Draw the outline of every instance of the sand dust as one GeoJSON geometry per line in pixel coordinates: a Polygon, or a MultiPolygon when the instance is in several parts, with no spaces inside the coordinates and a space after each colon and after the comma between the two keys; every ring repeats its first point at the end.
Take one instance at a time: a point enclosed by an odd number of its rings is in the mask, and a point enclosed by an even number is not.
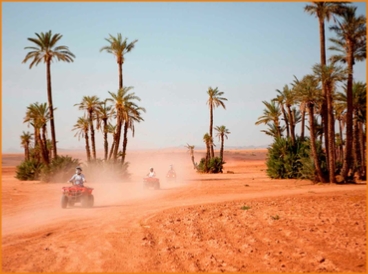
{"type": "MultiPolygon", "coordinates": [[[[366,272],[366,182],[353,185],[315,185],[308,181],[294,180],[271,180],[265,174],[265,150],[233,150],[224,152],[226,163],[223,174],[198,174],[194,171],[189,153],[184,150],[129,151],[127,159],[130,163],[131,180],[127,181],[105,181],[101,178],[87,178],[89,187],[94,187],[95,204],[94,208],[83,208],[78,205],[65,209],[60,208],[61,187],[67,185],[59,183],[21,182],[14,178],[16,165],[22,160],[22,155],[2,154],[2,272],[229,272],[366,272]],[[161,190],[142,188],[142,179],[150,167],[154,167],[161,183],[161,190]],[[166,182],[165,175],[172,163],[179,175],[176,183],[166,182]]],[[[203,151],[196,151],[195,159],[198,163],[203,151]]],[[[65,153],[83,159],[83,153],[65,153]]]]}

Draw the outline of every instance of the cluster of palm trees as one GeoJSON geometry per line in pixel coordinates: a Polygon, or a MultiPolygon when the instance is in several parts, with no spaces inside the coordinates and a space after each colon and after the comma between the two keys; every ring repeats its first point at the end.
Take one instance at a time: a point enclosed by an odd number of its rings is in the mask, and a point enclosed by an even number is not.
{"type": "MultiPolygon", "coordinates": [[[[209,87],[207,91],[208,97],[207,103],[209,107],[210,111],[210,120],[209,133],[204,133],[203,140],[206,146],[205,168],[207,167],[211,159],[215,158],[214,152],[213,129],[213,112],[214,108],[221,106],[226,109],[224,101],[227,101],[227,98],[222,97],[225,92],[219,91],[218,87],[215,88],[209,87]]],[[[216,133],[216,137],[218,137],[221,142],[220,155],[221,163],[223,163],[224,139],[227,138],[230,133],[226,126],[222,125],[222,126],[215,126],[216,133]]],[[[193,165],[196,169],[197,167],[194,161],[194,148],[195,146],[187,144],[186,148],[187,147],[191,155],[193,165]]]]}
{"type": "Polygon", "coordinates": [[[87,158],[88,163],[89,162],[96,159],[95,128],[103,133],[104,146],[104,155],[103,160],[113,160],[115,163],[120,156],[121,158],[121,163],[124,164],[125,160],[128,139],[127,135],[129,129],[132,133],[134,137],[134,122],[143,122],[142,113],[146,111],[143,107],[139,107],[134,101],[140,101],[140,98],[130,91],[133,87],[124,87],[123,89],[119,89],[116,93],[108,92],[111,97],[102,101],[96,96],[83,96],[81,103],[75,105],[85,112],[84,117],[79,117],[76,124],[74,125],[73,130],[77,130],[76,136],[84,138],[87,158]],[[113,138],[113,142],[109,151],[108,134],[111,134],[113,138]],[[121,138],[123,136],[123,142],[122,151],[118,150],[121,138]],[[114,125],[110,121],[114,118],[116,122],[114,125]],[[92,150],[90,147],[91,143],[92,150]]]}
{"type": "Polygon", "coordinates": [[[305,76],[300,80],[295,77],[290,87],[286,84],[282,91],[277,90],[278,95],[271,102],[263,101],[265,108],[263,115],[258,118],[256,124],[267,124],[269,129],[261,131],[276,138],[281,138],[286,129],[286,137],[291,139],[293,144],[295,141],[295,126],[301,122],[300,138],[304,140],[305,116],[309,116],[309,128],[311,148],[317,175],[320,181],[336,182],[336,161],[342,163],[341,176],[345,182],[352,175],[359,177],[365,175],[365,162],[366,102],[366,83],[353,81],[353,67],[355,62],[364,60],[366,56],[366,17],[356,15],[356,8],[346,3],[340,2],[314,2],[305,7],[305,11],[317,17],[319,21],[321,50],[321,62],[313,67],[313,73],[305,76]],[[325,31],[324,22],[334,17],[335,24],[329,28],[337,35],[329,40],[334,44],[329,49],[337,54],[332,55],[326,63],[325,38],[325,31]],[[328,178],[324,178],[317,153],[316,142],[318,136],[323,144],[328,168],[328,178]],[[343,86],[343,92],[337,92],[338,83],[343,86]],[[338,62],[347,65],[344,67],[338,66],[338,62]],[[338,123],[339,133],[334,129],[338,123]],[[285,121],[282,126],[280,120],[285,121]]]}
{"type": "MultiPolygon", "coordinates": [[[[141,115],[146,110],[138,106],[134,101],[140,101],[140,98],[130,91],[133,87],[123,87],[123,66],[125,59],[125,54],[131,51],[138,40],[129,43],[126,37],[124,40],[120,33],[115,37],[109,34],[109,38],[104,38],[109,44],[101,48],[100,51],[105,51],[114,55],[118,64],[119,78],[118,91],[115,93],[109,92],[111,97],[102,101],[96,96],[83,96],[81,103],[76,105],[85,112],[84,117],[79,117],[72,130],[78,130],[76,135],[85,138],[87,158],[89,162],[96,159],[95,129],[103,131],[104,137],[104,160],[112,159],[116,161],[120,155],[123,164],[125,160],[128,139],[127,136],[128,129],[132,130],[134,137],[134,122],[144,121],[141,115]],[[108,155],[108,133],[113,134],[113,142],[110,153],[108,155]],[[122,151],[118,151],[123,127],[123,144],[122,151]],[[109,122],[112,118],[116,119],[115,125],[109,122]],[[90,142],[93,149],[90,149],[90,142]]],[[[42,62],[46,64],[47,91],[48,103],[41,104],[37,103],[29,105],[24,122],[28,123],[34,127],[34,133],[24,132],[21,138],[22,145],[25,149],[25,158],[29,160],[29,155],[30,147],[33,135],[35,139],[34,147],[39,151],[38,155],[42,160],[44,164],[48,165],[52,158],[57,158],[57,142],[55,130],[54,108],[52,98],[51,69],[51,63],[56,60],[70,63],[74,61],[75,55],[71,52],[67,46],[57,44],[63,36],[60,33],[52,34],[51,30],[47,32],[35,33],[36,38],[28,38],[33,44],[25,49],[29,50],[23,62],[31,61],[29,68],[42,62]],[[46,125],[50,121],[51,137],[51,144],[47,137],[46,125]]]]}

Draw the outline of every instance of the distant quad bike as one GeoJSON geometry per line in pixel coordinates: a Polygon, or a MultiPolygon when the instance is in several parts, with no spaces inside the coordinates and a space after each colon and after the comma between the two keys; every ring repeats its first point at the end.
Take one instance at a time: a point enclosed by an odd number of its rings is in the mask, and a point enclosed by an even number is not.
{"type": "Polygon", "coordinates": [[[71,207],[75,205],[75,203],[81,203],[82,207],[93,207],[94,203],[94,197],[92,194],[93,188],[83,187],[75,185],[74,185],[70,187],[62,187],[61,207],[65,209],[68,205],[71,207]]]}
{"type": "Polygon", "coordinates": [[[158,178],[152,177],[146,177],[144,178],[143,179],[143,184],[144,188],[148,188],[153,187],[155,189],[160,189],[160,182],[158,178]]]}
{"type": "Polygon", "coordinates": [[[172,170],[169,170],[166,175],[166,181],[169,182],[176,182],[176,172],[172,170]]]}

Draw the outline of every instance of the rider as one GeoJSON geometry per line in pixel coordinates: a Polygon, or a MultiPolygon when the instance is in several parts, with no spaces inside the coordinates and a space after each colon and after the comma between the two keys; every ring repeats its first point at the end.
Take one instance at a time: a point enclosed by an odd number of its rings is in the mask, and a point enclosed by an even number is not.
{"type": "Polygon", "coordinates": [[[155,177],[156,174],[155,173],[153,168],[151,166],[150,171],[147,175],[147,176],[151,178],[155,177]]]}
{"type": "Polygon", "coordinates": [[[77,168],[76,166],[76,172],[68,182],[68,183],[70,182],[74,184],[75,185],[83,187],[85,186],[82,184],[86,183],[86,181],[85,176],[80,172],[82,172],[82,168],[78,166],[77,168]]]}
{"type": "Polygon", "coordinates": [[[170,168],[168,172],[168,175],[175,175],[176,174],[172,164],[171,163],[170,168]]]}

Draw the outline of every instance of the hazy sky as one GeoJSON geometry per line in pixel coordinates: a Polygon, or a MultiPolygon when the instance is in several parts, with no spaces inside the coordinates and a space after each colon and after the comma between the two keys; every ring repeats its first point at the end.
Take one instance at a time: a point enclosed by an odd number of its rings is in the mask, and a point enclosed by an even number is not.
{"type": "MultiPolygon", "coordinates": [[[[128,149],[143,148],[161,148],[188,144],[203,146],[202,136],[209,130],[209,109],[206,104],[208,87],[218,87],[227,99],[226,110],[219,108],[214,109],[214,126],[225,125],[231,133],[225,145],[231,146],[268,145],[273,139],[260,131],[267,127],[254,125],[264,108],[263,99],[268,101],[276,96],[276,90],[293,81],[294,75],[300,79],[311,72],[312,66],[320,61],[318,20],[304,11],[306,2],[284,3],[235,2],[231,3],[150,2],[136,3],[6,3],[2,2],[2,147],[4,152],[14,149],[20,149],[20,136],[23,131],[34,131],[23,120],[27,106],[36,102],[47,102],[46,83],[46,66],[42,63],[29,70],[29,63],[21,64],[27,52],[24,47],[34,45],[26,39],[38,33],[50,31],[64,35],[58,45],[66,45],[76,56],[74,63],[53,62],[52,67],[52,86],[57,140],[60,148],[84,148],[84,140],[79,141],[71,129],[83,112],[73,105],[80,102],[83,96],[97,95],[101,100],[109,97],[108,91],[116,92],[118,88],[118,67],[113,55],[98,50],[109,44],[103,38],[120,33],[130,41],[138,39],[135,48],[125,56],[124,71],[124,86],[134,86],[133,90],[141,99],[140,106],[146,108],[147,113],[143,114],[144,122],[135,125],[135,138],[129,138],[128,149]]],[[[366,81],[366,62],[355,64],[355,80],[366,81]]],[[[366,15],[366,3],[362,2],[353,4],[358,7],[358,14],[366,15]]],[[[103,148],[102,134],[98,132],[97,148],[103,148]]],[[[326,27],[327,38],[335,35],[326,27]]],[[[216,137],[215,144],[220,144],[216,137]]]]}

